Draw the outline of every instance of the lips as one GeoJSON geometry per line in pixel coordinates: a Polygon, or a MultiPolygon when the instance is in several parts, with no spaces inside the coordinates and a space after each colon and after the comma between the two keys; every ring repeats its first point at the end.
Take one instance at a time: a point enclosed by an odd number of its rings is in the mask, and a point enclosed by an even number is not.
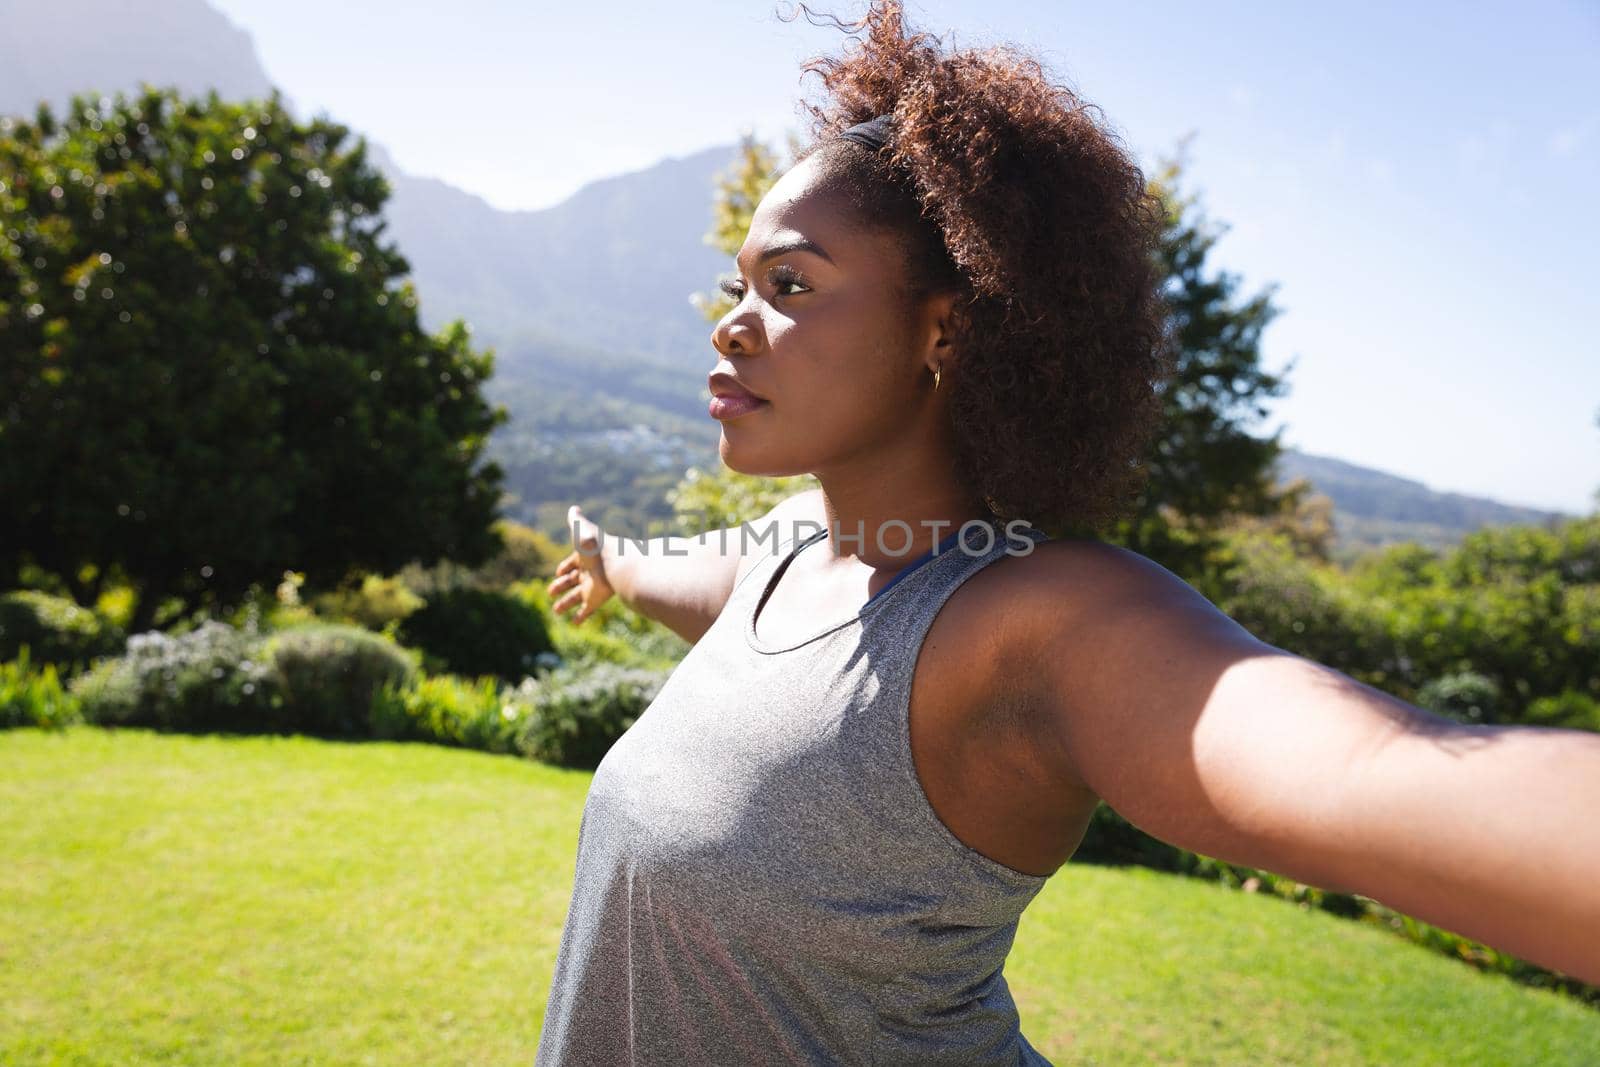
{"type": "Polygon", "coordinates": [[[720,420],[733,418],[756,411],[767,406],[767,401],[754,397],[747,393],[740,393],[736,395],[714,395],[708,404],[708,411],[711,417],[720,420]]]}
{"type": "Polygon", "coordinates": [[[766,407],[769,402],[751,392],[730,375],[723,373],[714,373],[709,380],[710,389],[713,395],[708,406],[708,411],[711,417],[719,420],[735,418],[766,407]]]}

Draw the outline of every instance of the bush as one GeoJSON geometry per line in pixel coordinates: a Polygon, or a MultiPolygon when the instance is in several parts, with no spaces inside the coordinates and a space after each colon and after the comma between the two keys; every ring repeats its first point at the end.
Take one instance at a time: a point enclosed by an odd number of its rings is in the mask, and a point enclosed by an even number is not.
{"type": "Polygon", "coordinates": [[[1492,679],[1477,673],[1469,671],[1446,675],[1429,682],[1419,690],[1417,702],[1420,706],[1465,723],[1474,724],[1495,723],[1501,720],[1500,688],[1492,679]]]}
{"type": "Polygon", "coordinates": [[[405,619],[398,632],[406,644],[420,649],[430,660],[452,673],[468,676],[492,675],[513,683],[536,672],[539,654],[553,651],[543,617],[538,610],[512,596],[463,587],[434,594],[423,607],[405,619]]]}
{"type": "Polygon", "coordinates": [[[117,628],[92,611],[82,607],[70,599],[35,590],[20,590],[0,595],[0,660],[10,660],[17,656],[22,646],[28,646],[34,661],[73,670],[85,667],[95,658],[120,651],[123,635],[117,628]]]}
{"type": "Polygon", "coordinates": [[[134,725],[173,730],[233,730],[251,733],[280,727],[282,698],[277,675],[261,652],[259,635],[210,620],[179,637],[153,631],[129,637],[124,655],[103,662],[73,680],[70,687],[89,721],[109,725],[134,725]]]}
{"type": "Polygon", "coordinates": [[[386,685],[374,695],[370,708],[370,734],[379,739],[424,741],[498,753],[516,752],[515,737],[529,706],[488,676],[471,682],[450,675],[440,675],[401,685],[386,685]]]}
{"type": "Polygon", "coordinates": [[[574,665],[606,662],[671,671],[689,650],[689,644],[664,625],[626,607],[619,598],[613,597],[581,624],[574,624],[565,616],[553,615],[545,581],[514,584],[508,591],[538,610],[547,623],[555,653],[561,660],[574,665]]]}
{"type": "Polygon", "coordinates": [[[342,588],[317,596],[312,603],[318,614],[336,620],[354,623],[374,631],[381,631],[393,624],[397,624],[422,607],[425,602],[397,578],[365,575],[358,588],[342,588]]]}
{"type": "Polygon", "coordinates": [[[264,658],[271,664],[283,702],[278,728],[326,736],[367,736],[370,730],[368,712],[375,695],[386,686],[401,686],[412,678],[416,667],[403,650],[390,641],[354,625],[314,624],[277,633],[266,642],[264,658]]]}
{"type": "Polygon", "coordinates": [[[553,576],[555,567],[569,552],[543,532],[514,521],[502,519],[494,525],[504,543],[504,548],[473,573],[472,584],[479,588],[503,589],[517,582],[547,580],[553,576]]]}
{"type": "Polygon", "coordinates": [[[62,687],[54,664],[44,664],[38,671],[33,668],[28,647],[23,645],[14,661],[0,663],[0,728],[29,727],[55,729],[83,721],[79,701],[62,687]]]}
{"type": "Polygon", "coordinates": [[[1540,698],[1532,702],[1526,710],[1523,721],[1536,725],[1585,730],[1600,732],[1600,701],[1579,692],[1570,690],[1558,695],[1540,698]]]}
{"type": "Polygon", "coordinates": [[[518,750],[528,757],[562,766],[589,769],[596,768],[610,746],[632,725],[653,700],[667,676],[666,672],[604,663],[561,666],[542,679],[524,682],[515,693],[532,707],[516,740],[518,750]]]}
{"type": "Polygon", "coordinates": [[[1220,565],[1224,572],[1211,583],[1216,586],[1216,606],[1263,642],[1334,668],[1366,684],[1391,690],[1405,668],[1372,603],[1354,594],[1336,568],[1295,555],[1288,540],[1240,529],[1229,536],[1220,565]]]}

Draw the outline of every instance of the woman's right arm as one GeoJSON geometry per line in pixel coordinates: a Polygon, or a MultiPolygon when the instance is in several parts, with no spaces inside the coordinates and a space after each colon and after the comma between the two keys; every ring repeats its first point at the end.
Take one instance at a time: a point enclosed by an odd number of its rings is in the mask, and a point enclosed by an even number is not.
{"type": "Polygon", "coordinates": [[[690,643],[699,639],[717,618],[743,572],[742,562],[783,540],[783,522],[805,519],[818,523],[821,512],[820,488],[787,497],[761,518],[749,523],[692,537],[665,536],[639,541],[604,532],[574,505],[569,509],[568,522],[574,538],[574,551],[558,564],[556,576],[548,585],[557,614],[576,607],[572,622],[581,623],[613,594],[631,609],[662,623],[690,643]]]}

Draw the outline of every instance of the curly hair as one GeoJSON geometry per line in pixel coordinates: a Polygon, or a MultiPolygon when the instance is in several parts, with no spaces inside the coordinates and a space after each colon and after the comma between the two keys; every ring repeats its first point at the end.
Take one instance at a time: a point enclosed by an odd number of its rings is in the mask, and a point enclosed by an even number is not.
{"type": "Polygon", "coordinates": [[[855,24],[822,15],[851,38],[844,55],[813,58],[802,71],[820,76],[825,92],[820,103],[802,102],[813,122],[813,138],[795,161],[815,154],[822,180],[841,189],[862,223],[897,230],[906,254],[907,288],[912,294],[954,287],[960,294],[952,319],[957,358],[948,383],[959,479],[980,494],[1000,519],[1023,518],[1049,531],[1100,530],[1127,511],[1146,475],[1141,461],[1160,421],[1162,383],[1172,373],[1173,356],[1157,252],[1165,214],[1139,167],[1095,107],[1050,80],[1038,60],[1010,46],[943,53],[936,38],[907,32],[898,0],[876,0],[855,24]],[[836,136],[844,129],[886,112],[892,115],[892,132],[881,153],[836,136]]]}

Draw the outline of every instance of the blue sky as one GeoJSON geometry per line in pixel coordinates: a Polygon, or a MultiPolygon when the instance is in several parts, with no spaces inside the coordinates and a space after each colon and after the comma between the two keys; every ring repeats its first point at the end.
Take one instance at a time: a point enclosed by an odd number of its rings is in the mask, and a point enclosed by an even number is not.
{"type": "MultiPolygon", "coordinates": [[[[1590,254],[1600,243],[1600,5],[1592,3],[1098,4],[1037,0],[929,0],[908,5],[913,23],[964,46],[1009,41],[1028,48],[1102,112],[1149,168],[1188,134],[1189,185],[1210,217],[1231,227],[1212,255],[1252,292],[1272,282],[1283,313],[1263,334],[1264,362],[1276,370],[1294,357],[1290,395],[1275,403],[1263,432],[1284,424],[1285,443],[1418,479],[1436,489],[1588,513],[1600,484],[1600,347],[1590,254]]],[[[776,142],[799,125],[800,60],[838,45],[836,30],[777,20],[767,0],[696,0],[683,6],[625,0],[585,5],[476,0],[424,4],[405,0],[212,0],[254,37],[267,70],[303,113],[323,111],[382,142],[406,171],[443,178],[506,209],[555,204],[586,182],[734,139],[747,128],[776,142]]],[[[863,4],[838,0],[829,9],[853,16],[863,4]]]]}

